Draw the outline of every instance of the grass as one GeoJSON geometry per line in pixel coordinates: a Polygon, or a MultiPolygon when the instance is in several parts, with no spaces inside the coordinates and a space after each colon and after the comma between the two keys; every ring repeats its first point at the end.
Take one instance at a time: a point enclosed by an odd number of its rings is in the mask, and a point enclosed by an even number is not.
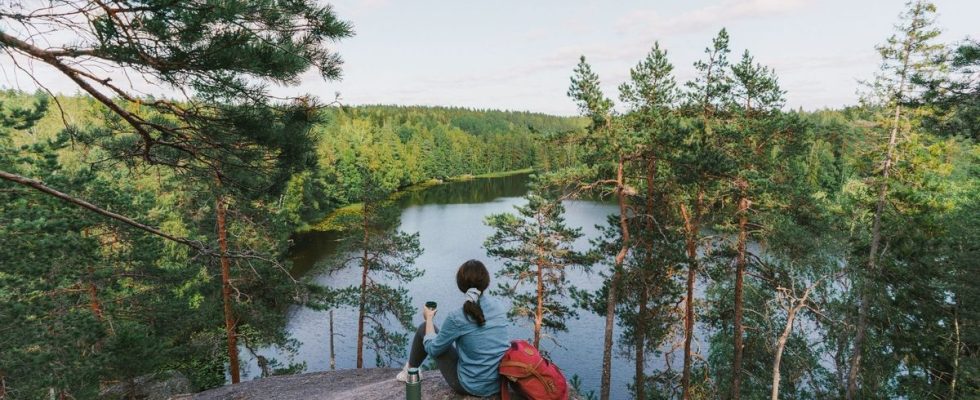
{"type": "Polygon", "coordinates": [[[330,231],[334,230],[339,231],[344,229],[344,221],[348,219],[358,217],[363,211],[363,203],[354,203],[334,210],[325,218],[319,222],[311,226],[309,230],[318,231],[330,231]]]}
{"type": "Polygon", "coordinates": [[[469,174],[463,175],[457,177],[449,178],[449,181],[466,181],[476,179],[484,179],[501,178],[516,175],[532,173],[534,171],[532,167],[524,169],[505,171],[495,172],[477,175],[473,175],[469,174]]]}
{"type": "Polygon", "coordinates": [[[440,185],[446,183],[439,179],[434,178],[418,183],[414,184],[399,190],[399,192],[410,191],[415,191],[427,189],[431,187],[440,185]]]}

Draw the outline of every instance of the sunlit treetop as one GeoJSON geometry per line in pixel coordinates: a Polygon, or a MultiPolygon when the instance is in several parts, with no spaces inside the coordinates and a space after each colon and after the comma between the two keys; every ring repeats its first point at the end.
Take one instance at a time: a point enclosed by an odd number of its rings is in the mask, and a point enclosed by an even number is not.
{"type": "Polygon", "coordinates": [[[658,42],[655,42],[648,55],[630,70],[630,81],[619,86],[620,98],[632,108],[636,110],[651,109],[663,109],[670,108],[677,100],[678,92],[675,80],[673,76],[673,66],[667,58],[667,51],[661,48],[658,42]]]}
{"type": "Polygon", "coordinates": [[[591,66],[586,60],[585,56],[581,56],[579,62],[573,72],[567,95],[575,101],[583,115],[592,119],[594,127],[602,126],[607,124],[614,104],[611,99],[607,98],[602,92],[598,75],[592,70],[591,66]]]}

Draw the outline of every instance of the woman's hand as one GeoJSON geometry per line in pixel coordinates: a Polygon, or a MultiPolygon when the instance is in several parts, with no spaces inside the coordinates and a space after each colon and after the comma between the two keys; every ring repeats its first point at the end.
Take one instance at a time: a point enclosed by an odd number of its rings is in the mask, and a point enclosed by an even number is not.
{"type": "Polygon", "coordinates": [[[426,321],[431,321],[436,313],[438,309],[431,309],[423,305],[422,309],[422,313],[425,320],[426,321]]]}

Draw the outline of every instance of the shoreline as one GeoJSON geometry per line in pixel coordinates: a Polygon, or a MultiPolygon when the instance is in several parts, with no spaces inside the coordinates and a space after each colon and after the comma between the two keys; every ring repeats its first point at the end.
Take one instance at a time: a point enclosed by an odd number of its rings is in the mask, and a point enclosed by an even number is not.
{"type": "MultiPolygon", "coordinates": [[[[463,182],[481,179],[493,179],[525,174],[530,174],[535,172],[534,168],[523,169],[494,172],[476,175],[466,174],[448,178],[444,180],[434,178],[429,180],[404,187],[392,193],[391,198],[395,199],[407,193],[424,190],[437,186],[459,182],[463,182]]],[[[342,231],[341,225],[336,222],[338,218],[354,216],[358,215],[363,209],[363,203],[358,202],[349,204],[335,209],[318,222],[305,224],[293,232],[295,234],[300,233],[317,232],[342,231]]]]}

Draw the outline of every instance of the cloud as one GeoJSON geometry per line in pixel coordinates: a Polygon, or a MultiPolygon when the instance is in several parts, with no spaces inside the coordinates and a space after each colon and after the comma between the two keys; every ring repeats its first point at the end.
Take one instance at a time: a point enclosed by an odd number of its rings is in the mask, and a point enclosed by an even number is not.
{"type": "Polygon", "coordinates": [[[810,4],[812,0],[726,0],[719,4],[711,5],[672,16],[664,16],[652,9],[638,10],[631,12],[619,20],[618,29],[621,33],[630,34],[640,33],[645,34],[669,34],[688,33],[711,29],[741,20],[769,17],[786,14],[801,10],[810,4]]]}

